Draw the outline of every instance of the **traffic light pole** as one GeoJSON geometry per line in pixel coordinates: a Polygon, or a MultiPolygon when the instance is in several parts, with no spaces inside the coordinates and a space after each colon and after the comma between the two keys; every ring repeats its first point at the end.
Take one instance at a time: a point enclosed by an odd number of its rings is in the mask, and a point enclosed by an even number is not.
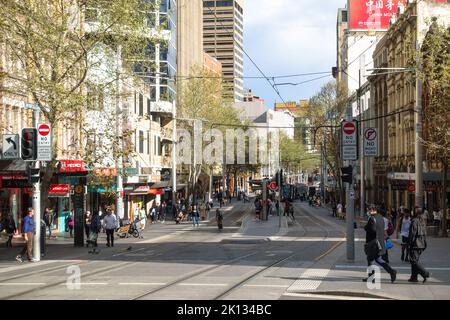
{"type": "Polygon", "coordinates": [[[354,192],[352,189],[352,184],[347,182],[347,199],[346,203],[347,203],[346,209],[347,231],[347,260],[354,261],[355,257],[355,246],[354,241],[355,243],[354,234],[354,192]]]}
{"type": "MultiPolygon", "coordinates": [[[[35,261],[40,261],[41,255],[40,239],[41,237],[41,201],[40,184],[39,180],[33,183],[32,198],[32,206],[34,213],[35,235],[33,239],[33,257],[35,261]]],[[[39,111],[35,110],[33,112],[33,125],[36,129],[38,127],[39,119],[39,111]]],[[[39,161],[36,161],[31,164],[34,168],[38,169],[40,168],[39,161]]]]}

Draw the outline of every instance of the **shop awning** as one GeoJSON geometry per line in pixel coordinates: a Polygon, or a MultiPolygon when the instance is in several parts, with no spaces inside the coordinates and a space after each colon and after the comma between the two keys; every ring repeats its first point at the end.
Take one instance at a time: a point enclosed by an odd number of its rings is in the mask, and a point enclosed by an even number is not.
{"type": "Polygon", "coordinates": [[[4,160],[5,161],[0,161],[0,173],[3,172],[22,172],[26,171],[26,162],[20,159],[18,160],[14,160],[10,161],[4,160]]]}

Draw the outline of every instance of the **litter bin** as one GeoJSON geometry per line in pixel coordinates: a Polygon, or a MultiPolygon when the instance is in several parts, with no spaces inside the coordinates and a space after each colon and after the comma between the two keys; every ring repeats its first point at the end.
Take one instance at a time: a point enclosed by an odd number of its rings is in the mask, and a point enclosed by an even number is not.
{"type": "Polygon", "coordinates": [[[46,250],[46,224],[44,220],[41,220],[41,227],[40,242],[41,257],[45,256],[46,250]]]}

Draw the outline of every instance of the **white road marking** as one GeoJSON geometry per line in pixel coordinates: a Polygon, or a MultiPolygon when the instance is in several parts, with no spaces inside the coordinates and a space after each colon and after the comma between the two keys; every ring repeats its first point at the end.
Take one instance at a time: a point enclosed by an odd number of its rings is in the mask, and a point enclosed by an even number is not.
{"type": "Polygon", "coordinates": [[[165,285],[168,283],[119,283],[119,285],[134,286],[154,286],[165,285]]]}
{"type": "Polygon", "coordinates": [[[264,287],[281,288],[287,288],[290,286],[288,285],[263,285],[265,284],[261,285],[257,285],[247,284],[242,286],[245,287],[264,287]]]}
{"type": "Polygon", "coordinates": [[[36,286],[34,285],[38,286],[45,285],[48,283],[0,283],[0,286],[36,286]]]}
{"type": "MultiPolygon", "coordinates": [[[[104,282],[95,283],[93,282],[88,282],[90,283],[84,282],[78,283],[81,285],[108,285],[108,283],[104,282]]],[[[63,286],[65,286],[68,284],[66,283],[63,283],[59,285],[63,286]]]]}
{"type": "Polygon", "coordinates": [[[201,283],[181,283],[177,285],[182,286],[228,286],[228,284],[223,284],[219,283],[215,284],[201,283]]]}

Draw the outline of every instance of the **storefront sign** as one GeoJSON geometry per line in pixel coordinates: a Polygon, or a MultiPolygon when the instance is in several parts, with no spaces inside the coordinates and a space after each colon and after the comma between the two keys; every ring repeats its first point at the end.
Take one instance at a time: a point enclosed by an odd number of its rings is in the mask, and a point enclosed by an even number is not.
{"type": "Polygon", "coordinates": [[[117,169],[115,168],[95,168],[93,169],[94,173],[94,176],[99,177],[116,177],[117,175],[117,169]]]}
{"type": "Polygon", "coordinates": [[[3,188],[32,188],[32,185],[29,181],[27,177],[20,175],[6,175],[4,176],[0,176],[0,187],[3,188]]]}
{"type": "Polygon", "coordinates": [[[64,195],[70,193],[70,185],[66,184],[51,184],[49,194],[52,195],[64,195]]]}
{"type": "Polygon", "coordinates": [[[388,174],[388,179],[395,180],[402,180],[411,181],[415,180],[415,173],[406,173],[392,172],[388,174]]]}
{"type": "Polygon", "coordinates": [[[140,186],[136,188],[132,191],[134,192],[138,192],[141,193],[146,192],[147,194],[150,190],[150,187],[148,186],[140,186]]]}
{"type": "Polygon", "coordinates": [[[82,160],[60,160],[59,163],[60,173],[72,173],[87,172],[86,163],[82,160]]]}

